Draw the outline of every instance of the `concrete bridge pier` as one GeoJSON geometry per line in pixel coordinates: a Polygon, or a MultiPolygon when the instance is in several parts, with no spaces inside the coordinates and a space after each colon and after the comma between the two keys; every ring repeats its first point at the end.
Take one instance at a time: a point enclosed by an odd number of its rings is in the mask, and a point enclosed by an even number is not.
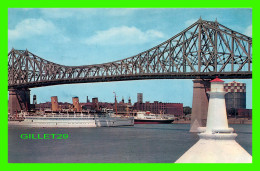
{"type": "Polygon", "coordinates": [[[26,111],[30,110],[30,90],[27,88],[24,88],[20,89],[9,89],[9,95],[8,108],[8,112],[11,114],[15,114],[16,112],[20,112],[21,110],[26,111]]]}
{"type": "Polygon", "coordinates": [[[208,106],[209,98],[206,92],[210,87],[210,80],[200,79],[197,79],[193,80],[193,99],[192,106],[191,123],[190,132],[198,132],[197,128],[200,127],[204,127],[206,126],[207,118],[208,106]]]}

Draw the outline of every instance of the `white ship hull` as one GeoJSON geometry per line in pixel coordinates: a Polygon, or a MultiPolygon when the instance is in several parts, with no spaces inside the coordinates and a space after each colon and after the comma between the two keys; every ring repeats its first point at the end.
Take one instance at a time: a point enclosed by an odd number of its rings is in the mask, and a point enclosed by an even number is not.
{"type": "Polygon", "coordinates": [[[99,127],[108,127],[123,126],[133,126],[134,124],[134,119],[132,118],[123,118],[114,117],[110,118],[100,118],[96,119],[96,126],[99,127]]]}
{"type": "Polygon", "coordinates": [[[53,127],[58,128],[84,128],[89,127],[87,128],[94,127],[105,127],[126,126],[133,126],[134,124],[134,120],[133,118],[129,118],[109,117],[26,117],[24,121],[20,122],[14,121],[9,121],[9,126],[14,126],[35,127],[44,127],[49,128],[53,127]]]}
{"type": "Polygon", "coordinates": [[[41,122],[43,123],[37,122],[33,123],[29,123],[25,121],[17,123],[16,121],[12,121],[7,124],[10,126],[18,126],[29,127],[33,127],[50,128],[54,128],[52,127],[59,128],[77,128],[92,127],[96,127],[96,126],[95,122],[84,122],[80,123],[70,122],[63,123],[57,122],[41,122]]]}
{"type": "Polygon", "coordinates": [[[174,121],[175,117],[173,116],[169,117],[163,116],[160,114],[152,114],[149,112],[137,112],[137,114],[134,119],[136,125],[137,124],[170,124],[174,121]]]}

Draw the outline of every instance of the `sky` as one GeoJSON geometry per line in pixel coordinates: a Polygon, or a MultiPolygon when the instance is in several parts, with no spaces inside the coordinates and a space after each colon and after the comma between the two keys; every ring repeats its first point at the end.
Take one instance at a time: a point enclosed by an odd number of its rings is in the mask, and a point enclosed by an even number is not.
{"type": "MultiPolygon", "coordinates": [[[[161,43],[182,31],[190,25],[197,21],[201,16],[203,20],[217,21],[229,28],[246,35],[252,37],[252,9],[238,9],[234,8],[230,9],[209,9],[155,8],[153,9],[145,8],[79,8],[75,9],[71,8],[67,9],[63,8],[9,8],[8,13],[8,48],[9,52],[13,48],[21,50],[27,49],[34,54],[47,60],[63,65],[76,66],[105,63],[130,57],[149,49],[161,43]]],[[[31,89],[31,99],[33,94],[37,95],[37,103],[50,101],[51,96],[58,96],[58,101],[63,102],[72,102],[72,97],[77,96],[79,97],[80,102],[86,102],[86,95],[90,99],[97,96],[101,102],[114,102],[114,91],[119,101],[123,98],[127,101],[130,96],[132,103],[137,101],[137,93],[143,93],[144,101],[156,101],[178,103],[183,103],[184,106],[192,106],[193,83],[191,79],[179,80],[181,79],[173,79],[169,80],[148,80],[128,81],[101,83],[72,84],[51,86],[31,89]]],[[[252,108],[252,79],[235,80],[246,83],[247,89],[247,108],[252,108]]],[[[230,82],[234,80],[223,80],[226,82],[230,82]]]]}

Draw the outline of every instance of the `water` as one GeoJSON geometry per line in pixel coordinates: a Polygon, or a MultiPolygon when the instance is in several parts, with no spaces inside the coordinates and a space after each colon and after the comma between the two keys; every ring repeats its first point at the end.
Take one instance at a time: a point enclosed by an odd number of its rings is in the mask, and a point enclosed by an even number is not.
{"type": "MultiPolygon", "coordinates": [[[[85,128],[27,128],[9,127],[9,163],[172,163],[175,161],[194,144],[199,140],[197,134],[189,133],[189,124],[157,124],[151,125],[147,124],[141,125],[142,124],[131,127],[117,127],[85,128]],[[20,134],[68,134],[70,138],[66,139],[57,140],[49,139],[41,140],[37,139],[29,140],[20,138],[20,134]]],[[[238,133],[237,142],[251,154],[252,154],[252,136],[251,125],[230,125],[238,133]]]]}

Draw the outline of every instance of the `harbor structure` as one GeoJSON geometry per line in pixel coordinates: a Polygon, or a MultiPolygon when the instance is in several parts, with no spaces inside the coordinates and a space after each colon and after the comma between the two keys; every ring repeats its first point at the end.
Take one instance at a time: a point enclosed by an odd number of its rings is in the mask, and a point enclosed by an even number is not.
{"type": "Polygon", "coordinates": [[[193,80],[193,95],[192,108],[191,123],[190,128],[190,132],[197,132],[197,128],[200,127],[205,127],[206,125],[207,116],[208,108],[208,103],[209,99],[207,94],[206,92],[209,87],[210,87],[210,83],[209,80],[208,80],[197,79],[193,80]]]}
{"type": "Polygon", "coordinates": [[[77,112],[80,112],[81,110],[81,108],[79,102],[79,98],[77,97],[72,97],[73,105],[73,110],[77,112]]]}
{"type": "Polygon", "coordinates": [[[18,111],[18,113],[22,111],[26,111],[30,110],[30,90],[27,88],[15,89],[11,88],[10,90],[9,88],[9,94],[8,109],[8,113],[12,114],[10,115],[15,115],[18,111]]]}
{"type": "Polygon", "coordinates": [[[237,134],[235,133],[233,128],[229,128],[228,125],[226,109],[225,98],[224,96],[226,93],[224,89],[224,81],[218,78],[211,81],[211,85],[210,92],[207,93],[210,95],[209,101],[207,122],[205,127],[200,127],[199,130],[200,133],[198,134],[200,138],[198,142],[194,145],[178,159],[175,163],[252,163],[252,156],[238,144],[235,140],[237,134]]]}
{"type": "Polygon", "coordinates": [[[147,102],[143,103],[134,103],[133,108],[134,110],[139,111],[150,111],[151,113],[158,114],[165,114],[174,115],[176,117],[182,117],[183,115],[183,104],[181,103],[167,103],[156,101],[152,102],[154,103],[147,102]]]}
{"type": "Polygon", "coordinates": [[[225,96],[226,102],[226,106],[227,110],[232,109],[245,109],[246,107],[246,84],[244,83],[242,83],[234,81],[229,83],[224,84],[224,88],[227,92],[227,94],[225,96]]]}
{"type": "Polygon", "coordinates": [[[59,110],[58,101],[58,97],[56,96],[52,96],[51,99],[51,109],[54,113],[55,112],[59,110]]]}
{"type": "Polygon", "coordinates": [[[99,98],[95,97],[93,98],[92,99],[92,105],[91,109],[93,110],[97,110],[95,111],[99,110],[99,104],[98,99],[99,98]]]}

